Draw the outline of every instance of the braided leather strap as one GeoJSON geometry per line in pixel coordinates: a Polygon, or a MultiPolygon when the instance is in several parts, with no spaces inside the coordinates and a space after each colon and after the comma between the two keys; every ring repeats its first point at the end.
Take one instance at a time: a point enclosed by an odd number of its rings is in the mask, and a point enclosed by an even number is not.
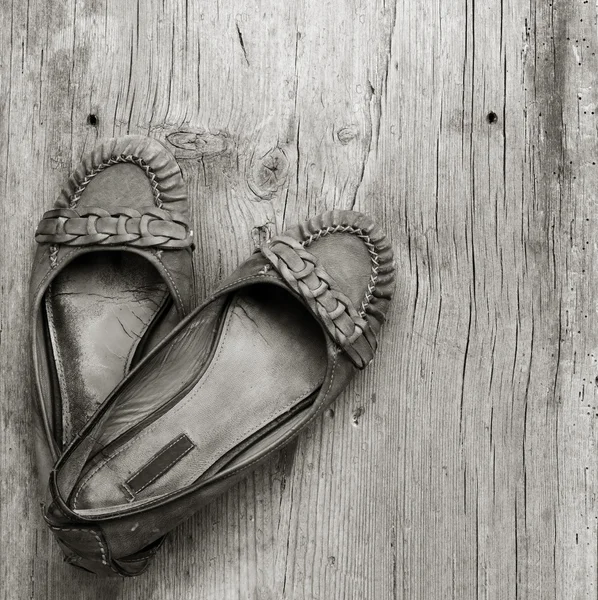
{"type": "Polygon", "coordinates": [[[45,213],[36,230],[35,239],[38,243],[61,244],[69,246],[104,245],[128,245],[138,247],[154,247],[162,249],[177,249],[192,246],[192,235],[187,218],[177,213],[151,206],[138,210],[130,208],[118,208],[111,211],[96,207],[54,209],[45,213]]]}
{"type": "Polygon", "coordinates": [[[359,368],[364,368],[373,358],[377,343],[375,335],[365,318],[358,312],[349,297],[341,291],[337,283],[327,272],[316,257],[305,249],[304,245],[289,236],[281,235],[274,238],[260,249],[262,253],[291,288],[303,297],[309,307],[320,319],[333,340],[346,352],[353,363],[359,368]]]}

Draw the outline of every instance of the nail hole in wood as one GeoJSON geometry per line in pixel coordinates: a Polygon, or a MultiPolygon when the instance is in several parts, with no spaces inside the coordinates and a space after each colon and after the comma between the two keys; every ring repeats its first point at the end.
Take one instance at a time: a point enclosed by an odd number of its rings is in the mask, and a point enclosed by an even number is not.
{"type": "Polygon", "coordinates": [[[359,420],[360,418],[364,413],[365,412],[363,407],[359,406],[360,407],[357,407],[352,416],[352,425],[356,427],[359,425],[359,420]]]}
{"type": "Polygon", "coordinates": [[[98,126],[99,120],[97,116],[92,113],[88,115],[87,120],[87,124],[91,126],[96,127],[98,126]]]}
{"type": "Polygon", "coordinates": [[[487,117],[487,121],[492,124],[493,123],[497,122],[498,118],[497,114],[494,112],[492,111],[488,113],[487,117]]]}

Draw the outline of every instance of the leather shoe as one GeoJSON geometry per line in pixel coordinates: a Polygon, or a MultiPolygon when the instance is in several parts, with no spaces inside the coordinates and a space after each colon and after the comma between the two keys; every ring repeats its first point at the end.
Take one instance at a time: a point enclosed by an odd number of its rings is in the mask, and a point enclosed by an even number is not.
{"type": "Polygon", "coordinates": [[[117,386],[58,462],[51,476],[50,489],[53,501],[45,516],[61,545],[69,549],[83,567],[99,574],[139,575],[167,532],[244,476],[265,457],[282,447],[324,410],[348,384],[352,377],[372,361],[394,286],[394,271],[391,244],[368,216],[350,211],[332,211],[314,218],[271,240],[236,270],[217,290],[167,337],[117,386]]]}

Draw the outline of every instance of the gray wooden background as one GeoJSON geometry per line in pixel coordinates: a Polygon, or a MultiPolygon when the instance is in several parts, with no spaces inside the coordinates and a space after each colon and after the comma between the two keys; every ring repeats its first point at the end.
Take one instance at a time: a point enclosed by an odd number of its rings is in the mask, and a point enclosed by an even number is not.
{"type": "Polygon", "coordinates": [[[131,2],[116,0],[0,0],[0,220],[1,268],[0,393],[1,590],[3,599],[183,599],[314,600],[575,599],[596,598],[598,593],[598,377],[598,247],[595,232],[598,216],[598,57],[597,10],[595,0],[151,0],[131,2]],[[102,138],[131,132],[159,138],[176,154],[189,186],[198,244],[196,260],[203,295],[271,232],[332,207],[363,209],[384,223],[396,247],[399,286],[377,359],[296,443],[173,533],[149,573],[135,580],[105,582],[65,566],[40,519],[31,445],[27,286],[36,224],[83,153],[102,138]]]}

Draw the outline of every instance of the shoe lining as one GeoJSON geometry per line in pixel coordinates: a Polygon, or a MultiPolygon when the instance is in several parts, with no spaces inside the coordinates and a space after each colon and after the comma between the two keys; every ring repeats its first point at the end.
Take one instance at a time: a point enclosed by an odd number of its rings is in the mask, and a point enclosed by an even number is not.
{"type": "MultiPolygon", "coordinates": [[[[209,365],[189,390],[165,412],[147,422],[132,436],[124,436],[97,455],[95,463],[83,475],[80,484],[71,496],[70,503],[75,510],[96,509],[157,497],[189,486],[225,456],[228,460],[247,447],[247,441],[260,435],[272,423],[290,418],[311,401],[323,382],[327,362],[325,337],[319,325],[303,305],[285,290],[271,285],[256,285],[236,293],[224,311],[219,336],[209,365]],[[195,446],[137,494],[132,495],[124,483],[182,434],[195,446]]],[[[188,337],[196,332],[205,334],[205,330],[189,326],[185,342],[188,348],[185,354],[178,354],[177,370],[184,372],[193,359],[192,341],[188,337]]],[[[152,388],[156,394],[161,381],[168,390],[168,382],[157,373],[152,388]]],[[[199,333],[196,342],[201,350],[206,346],[199,333]]],[[[172,368],[173,354],[165,364],[172,368]]]]}
{"type": "Polygon", "coordinates": [[[60,394],[60,402],[56,402],[57,413],[54,418],[55,438],[65,447],[83,426],[112,389],[123,377],[137,359],[140,350],[149,343],[148,339],[159,320],[172,319],[174,311],[167,286],[155,268],[144,258],[133,253],[115,251],[87,253],[76,258],[57,276],[47,291],[44,300],[49,335],[50,351],[60,394]]]}

